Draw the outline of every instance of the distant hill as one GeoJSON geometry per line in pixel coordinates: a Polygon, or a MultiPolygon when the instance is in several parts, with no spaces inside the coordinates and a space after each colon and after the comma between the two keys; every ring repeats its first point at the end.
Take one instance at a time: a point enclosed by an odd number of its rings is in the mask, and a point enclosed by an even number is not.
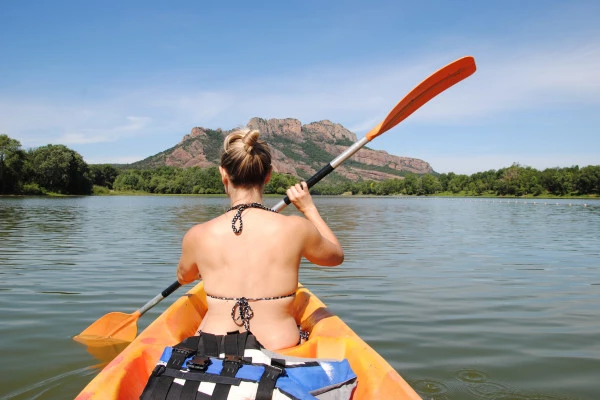
{"type": "MultiPolygon", "coordinates": [[[[292,118],[267,120],[260,118],[252,118],[247,126],[252,129],[258,129],[271,148],[273,159],[273,167],[275,172],[290,174],[303,178],[307,178],[331,161],[357,140],[356,135],[340,125],[327,120],[302,125],[300,121],[292,118]]],[[[190,167],[195,166],[206,167],[219,165],[223,139],[230,131],[226,131],[195,127],[190,134],[184,136],[181,142],[171,148],[132,164],[135,168],[149,168],[161,166],[190,167]]],[[[433,168],[426,162],[419,159],[391,155],[384,151],[363,148],[336,169],[337,174],[352,181],[365,180],[379,181],[402,176],[409,172],[419,174],[433,173],[433,168]]]]}

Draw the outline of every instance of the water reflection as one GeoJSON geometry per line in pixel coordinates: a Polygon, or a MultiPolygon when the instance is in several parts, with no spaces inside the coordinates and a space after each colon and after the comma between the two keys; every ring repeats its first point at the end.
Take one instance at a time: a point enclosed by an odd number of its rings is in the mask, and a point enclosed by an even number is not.
{"type": "MultiPolygon", "coordinates": [[[[600,285],[600,202],[497,200],[391,198],[315,198],[321,213],[338,235],[346,253],[346,262],[338,268],[320,268],[303,261],[300,280],[397,369],[426,399],[561,399],[593,400],[597,397],[597,372],[600,368],[598,289],[600,285]]],[[[173,281],[182,236],[193,225],[215,217],[229,207],[226,197],[101,197],[46,199],[36,198],[0,198],[0,334],[3,361],[12,368],[0,376],[1,397],[13,399],[40,398],[73,398],[99,368],[96,358],[108,360],[121,350],[115,346],[85,349],[70,338],[110,311],[134,311],[173,281]],[[29,360],[41,354],[54,362],[31,380],[29,360]]],[[[138,321],[141,331],[186,289],[181,289],[138,321]]],[[[279,199],[267,198],[265,204],[275,204],[279,199]]],[[[291,206],[283,214],[297,213],[291,206]]]]}

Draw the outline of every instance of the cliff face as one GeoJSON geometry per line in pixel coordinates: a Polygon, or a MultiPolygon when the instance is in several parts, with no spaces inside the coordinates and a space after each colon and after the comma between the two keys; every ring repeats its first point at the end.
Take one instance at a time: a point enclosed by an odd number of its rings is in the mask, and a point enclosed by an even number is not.
{"type": "MultiPolygon", "coordinates": [[[[327,120],[302,125],[300,121],[292,118],[267,120],[260,118],[252,118],[247,125],[250,129],[258,129],[271,147],[274,171],[306,178],[310,176],[341,153],[357,140],[356,135],[340,125],[327,120]]],[[[164,165],[180,167],[200,166],[205,167],[219,165],[220,155],[223,139],[230,131],[213,130],[199,127],[195,127],[181,142],[172,148],[133,164],[139,167],[154,167],[164,165]]],[[[338,174],[351,180],[356,181],[361,179],[378,181],[401,176],[407,172],[422,174],[434,172],[431,166],[425,161],[413,158],[396,156],[383,151],[363,148],[335,170],[338,174]]]]}

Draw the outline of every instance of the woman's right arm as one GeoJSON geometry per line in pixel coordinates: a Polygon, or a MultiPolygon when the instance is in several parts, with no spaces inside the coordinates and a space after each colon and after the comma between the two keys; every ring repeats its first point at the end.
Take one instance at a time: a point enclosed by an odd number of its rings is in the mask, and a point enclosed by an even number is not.
{"type": "Polygon", "coordinates": [[[307,221],[303,225],[305,241],[303,256],[315,264],[325,266],[335,266],[341,264],[344,259],[344,252],[337,238],[326,223],[322,218],[313,202],[306,183],[302,182],[291,187],[287,190],[288,197],[298,210],[303,213],[307,221]]]}

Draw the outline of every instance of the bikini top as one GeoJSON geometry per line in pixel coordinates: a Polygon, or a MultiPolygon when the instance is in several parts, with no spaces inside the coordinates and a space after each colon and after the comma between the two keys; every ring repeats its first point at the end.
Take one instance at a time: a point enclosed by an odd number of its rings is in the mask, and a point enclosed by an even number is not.
{"type": "Polygon", "coordinates": [[[287,298],[295,296],[296,292],[295,291],[286,295],[272,297],[252,298],[241,297],[237,298],[233,297],[228,297],[214,296],[207,293],[206,296],[214,299],[232,301],[236,301],[232,308],[231,315],[233,321],[237,323],[240,321],[246,331],[250,331],[250,320],[254,315],[254,313],[249,303],[249,302],[275,300],[287,298]],[[236,309],[238,314],[236,317],[236,309]]]}
{"type": "MultiPolygon", "coordinates": [[[[249,303],[254,301],[273,300],[281,299],[295,296],[296,292],[294,292],[286,295],[273,297],[253,298],[249,298],[241,297],[237,298],[233,297],[223,297],[206,294],[210,298],[222,300],[235,301],[233,308],[232,306],[231,316],[234,322],[238,323],[240,320],[246,331],[250,331],[250,320],[254,315],[253,311],[249,303]],[[236,311],[237,310],[238,314],[236,317],[236,311]]],[[[237,210],[237,211],[232,221],[232,230],[237,235],[241,234],[243,228],[242,213],[246,208],[256,208],[268,211],[277,212],[259,203],[253,202],[255,203],[249,203],[239,204],[228,209],[227,211],[237,210]],[[239,222],[239,229],[235,224],[239,222]]]]}

